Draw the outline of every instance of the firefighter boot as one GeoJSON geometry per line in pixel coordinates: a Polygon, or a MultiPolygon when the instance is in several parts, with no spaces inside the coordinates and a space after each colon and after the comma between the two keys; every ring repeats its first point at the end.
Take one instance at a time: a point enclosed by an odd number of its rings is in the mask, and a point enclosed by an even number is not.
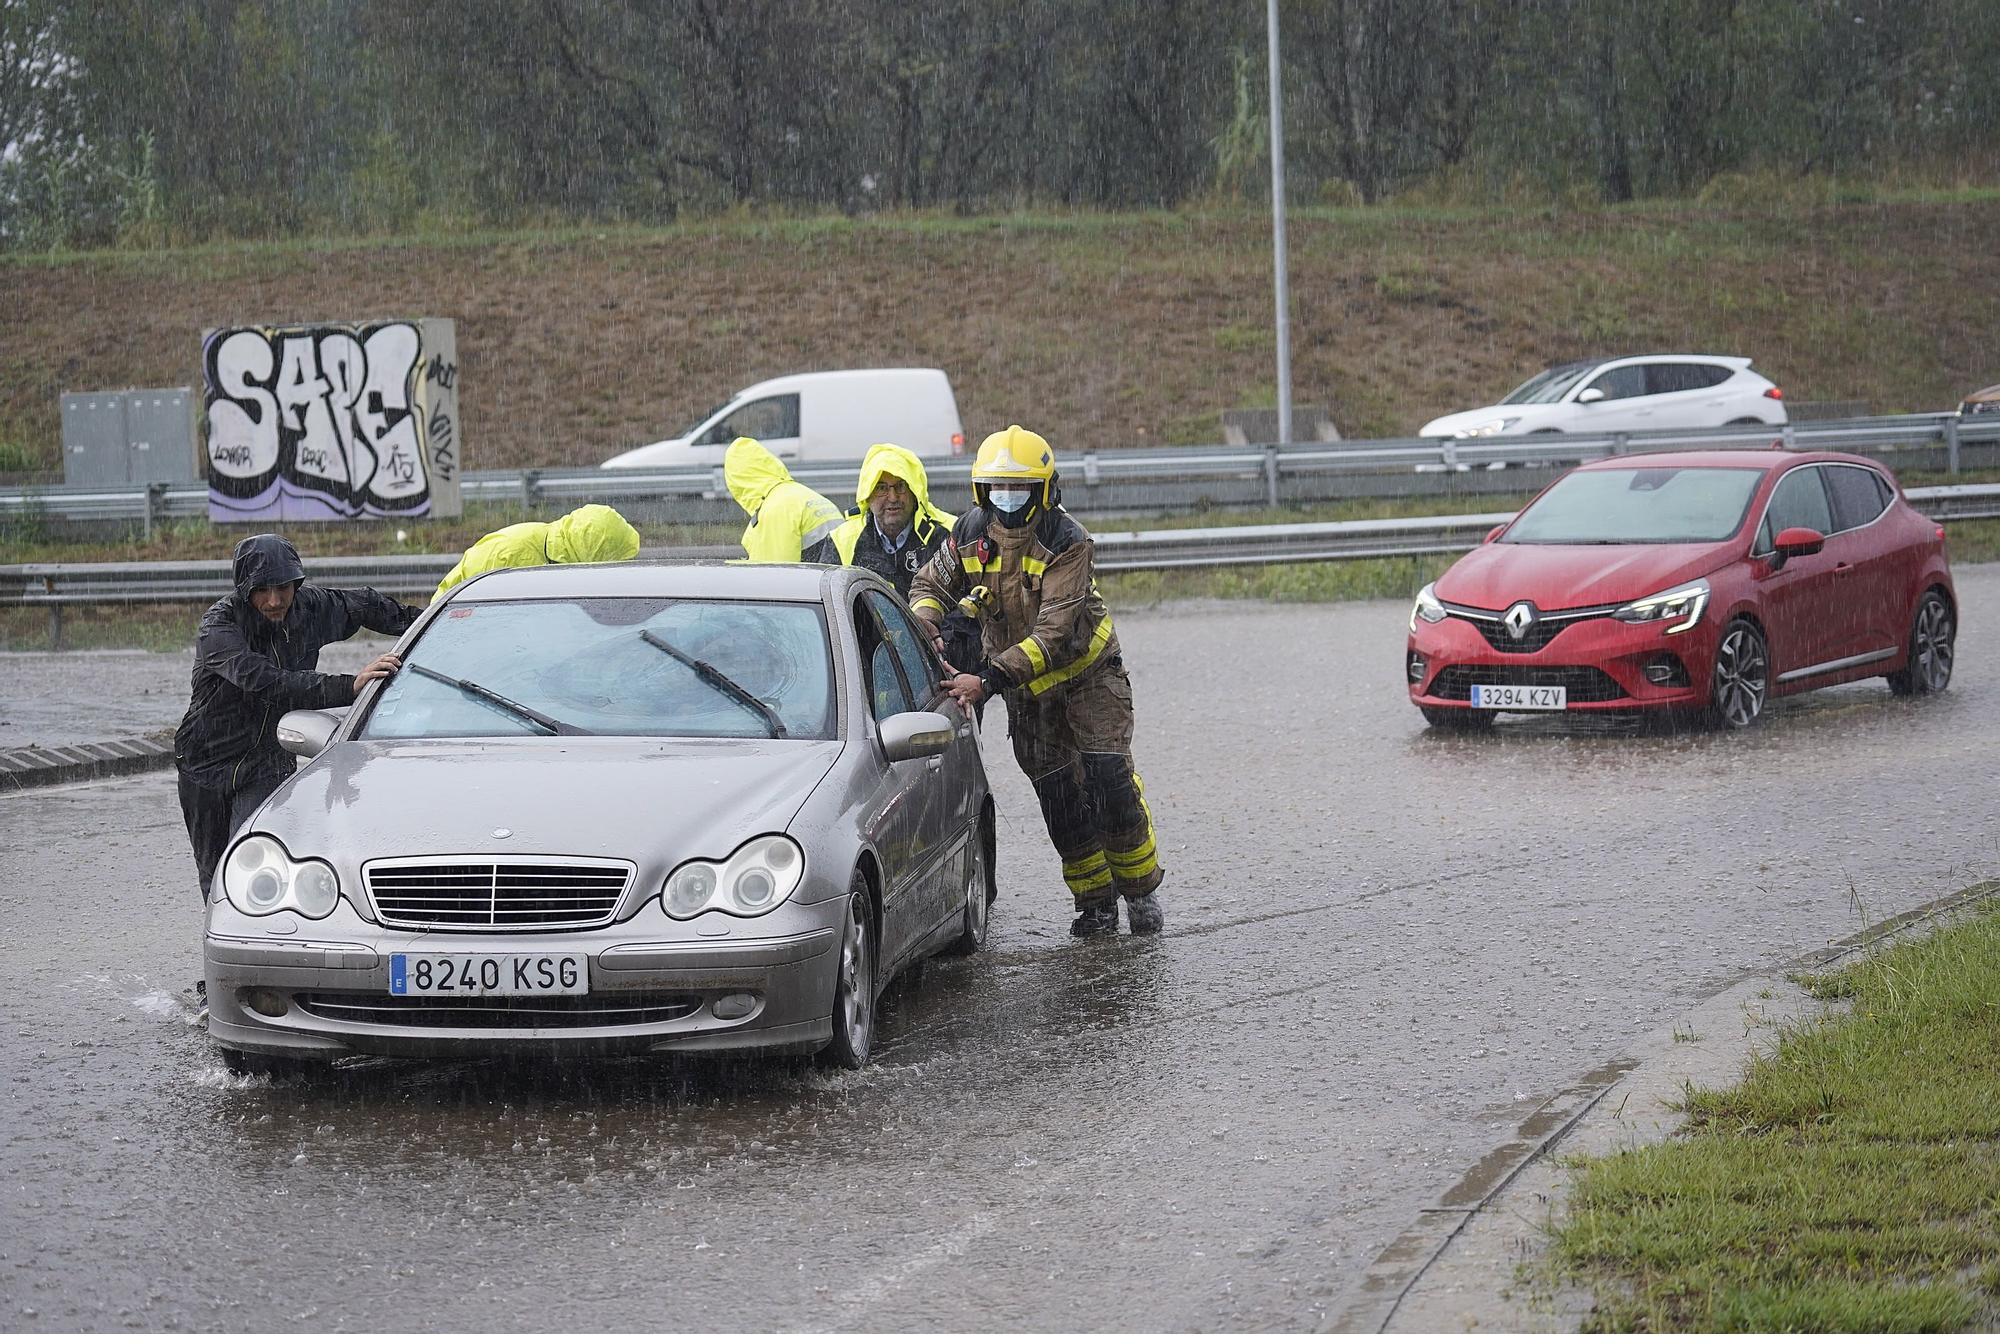
{"type": "Polygon", "coordinates": [[[1155,891],[1144,895],[1125,899],[1129,929],[1133,935],[1145,935],[1159,933],[1164,926],[1165,916],[1159,893],[1155,891]]]}
{"type": "Polygon", "coordinates": [[[1115,900],[1105,904],[1080,907],[1071,927],[1071,936],[1081,938],[1116,932],[1118,924],[1117,904],[1115,900]]]}

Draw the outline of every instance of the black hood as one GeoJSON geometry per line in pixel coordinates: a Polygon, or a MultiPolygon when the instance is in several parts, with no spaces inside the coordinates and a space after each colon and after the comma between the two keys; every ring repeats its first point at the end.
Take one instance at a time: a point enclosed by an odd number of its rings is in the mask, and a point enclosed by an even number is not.
{"type": "Polygon", "coordinates": [[[301,582],[305,578],[302,561],[294,545],[280,535],[265,532],[246,538],[235,547],[233,558],[233,577],[237,593],[247,599],[254,588],[301,582]]]}

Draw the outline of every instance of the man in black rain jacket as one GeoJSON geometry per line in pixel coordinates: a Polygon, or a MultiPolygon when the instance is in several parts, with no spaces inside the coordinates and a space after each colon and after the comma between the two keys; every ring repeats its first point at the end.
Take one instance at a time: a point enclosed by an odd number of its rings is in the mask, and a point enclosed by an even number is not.
{"type": "Polygon", "coordinates": [[[421,612],[372,589],[332,589],[305,584],[302,561],[291,542],[269,533],[247,537],[234,548],[234,593],[214,603],[199,620],[189,708],[175,735],[180,802],[206,900],[218,865],[235,831],[296,768],[296,759],[276,743],[277,722],[288,709],[350,706],[363,685],[392,675],[401,664],[394,654],[381,655],[354,676],[318,672],[319,650],[364,628],[399,636],[421,612]]]}

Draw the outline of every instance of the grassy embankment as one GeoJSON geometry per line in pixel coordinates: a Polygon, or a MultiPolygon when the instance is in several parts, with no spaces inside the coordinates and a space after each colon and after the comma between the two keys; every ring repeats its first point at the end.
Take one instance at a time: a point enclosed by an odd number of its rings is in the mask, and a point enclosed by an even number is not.
{"type": "MultiPolygon", "coordinates": [[[[470,466],[584,465],[683,424],[740,383],[803,366],[936,363],[953,374],[969,434],[1024,419],[1064,448],[1214,441],[1221,408],[1267,406],[1274,400],[1266,218],[1248,210],[1167,214],[713,220],[660,229],[610,228],[204,247],[175,251],[0,258],[0,470],[49,469],[59,457],[57,403],[62,390],[198,382],[199,331],[221,325],[427,314],[456,320],[470,466]]],[[[2000,191],[1767,204],[1653,203],[1604,209],[1310,209],[1293,216],[1294,397],[1325,406],[1348,437],[1407,435],[1435,412],[1493,398],[1548,361],[1637,346],[1750,352],[1797,399],[1861,400],[1877,411],[1935,409],[1993,378],[1986,333],[2000,324],[2000,191]]],[[[1306,599],[1407,595],[1447,561],[1436,559],[1115,576],[1106,590],[1121,606],[1189,595],[1306,599]]],[[[170,524],[148,542],[63,544],[26,530],[0,535],[0,562],[222,557],[235,531],[170,524]]],[[[460,549],[486,530],[527,515],[496,510],[412,527],[400,545],[390,524],[298,530],[308,555],[460,549]]],[[[1509,508],[1498,498],[1150,518],[1137,526],[1323,519],[1509,508]]],[[[70,643],[131,642],[123,622],[158,622],[163,643],[183,638],[192,610],[76,609],[70,643]]],[[[30,647],[46,639],[41,613],[0,612],[0,643],[30,647]]],[[[724,529],[644,532],[648,544],[729,540],[724,529]]],[[[1964,560],[2000,544],[1961,524],[1954,542],[1964,560]]]]}
{"type": "MultiPolygon", "coordinates": [[[[211,246],[185,250],[0,258],[0,470],[54,468],[59,460],[58,398],[63,391],[199,383],[200,331],[229,325],[432,316],[456,321],[467,467],[582,466],[671,432],[752,379],[813,366],[940,365],[952,375],[969,435],[1022,420],[1065,450],[1215,441],[1222,409],[1270,406],[1275,394],[1268,218],[1260,209],[1173,213],[707,220],[672,226],[211,246]]],[[[1548,362],[1641,347],[1750,354],[1796,400],[1864,401],[1876,411],[1939,410],[1995,378],[1990,331],[2000,324],[2000,190],[1842,202],[1657,202],[1611,208],[1297,209],[1290,228],[1295,402],[1324,405],[1348,438],[1406,435],[1437,413],[1492,400],[1548,362]]]]}
{"type": "Polygon", "coordinates": [[[2000,1327],[2000,909],[1990,907],[1964,921],[1806,981],[1814,994],[1851,1002],[1847,1013],[1800,1026],[1751,1064],[1740,1086],[1723,1090],[1689,1089],[1685,1130],[1667,1143],[1584,1162],[1548,1263],[1558,1278],[1594,1287],[1599,1302],[1588,1331],[1799,1330],[1906,1334],[2000,1327]]]}

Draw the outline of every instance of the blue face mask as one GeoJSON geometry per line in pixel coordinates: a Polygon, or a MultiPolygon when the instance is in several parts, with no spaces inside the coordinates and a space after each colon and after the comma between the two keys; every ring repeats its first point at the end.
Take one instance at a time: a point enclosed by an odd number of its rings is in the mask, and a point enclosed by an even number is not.
{"type": "Polygon", "coordinates": [[[1032,498],[1032,492],[1027,490],[1002,490],[995,488],[989,488],[988,497],[993,507],[1000,512],[1010,514],[1018,512],[1027,506],[1032,498]]]}

